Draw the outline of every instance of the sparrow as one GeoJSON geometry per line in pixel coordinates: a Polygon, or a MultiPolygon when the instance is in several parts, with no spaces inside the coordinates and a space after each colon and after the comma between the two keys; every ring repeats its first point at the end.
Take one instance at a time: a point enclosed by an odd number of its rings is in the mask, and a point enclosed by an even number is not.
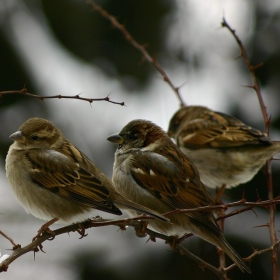
{"type": "Polygon", "coordinates": [[[233,187],[246,182],[250,181],[272,155],[280,152],[280,142],[270,140],[266,134],[245,124],[234,117],[220,112],[216,112],[202,106],[187,106],[180,109],[174,114],[169,123],[168,135],[174,139],[178,146],[193,162],[196,166],[199,172],[201,180],[205,185],[211,188],[221,187],[223,184],[227,187],[233,187]]]}
{"type": "MultiPolygon", "coordinates": [[[[204,206],[214,205],[214,201],[203,184],[200,180],[199,174],[195,166],[188,158],[173,142],[167,134],[158,125],[146,120],[133,120],[126,125],[120,132],[106,139],[119,145],[115,153],[115,159],[113,169],[113,183],[117,190],[124,196],[133,201],[160,213],[164,213],[180,209],[192,209],[204,206]]],[[[213,244],[221,248],[236,264],[243,271],[251,272],[249,268],[242,259],[229,244],[217,224],[214,216],[212,212],[196,212],[174,214],[169,216],[170,220],[170,224],[155,220],[149,221],[148,228],[168,236],[174,236],[181,237],[189,233],[192,233],[213,244]]],[[[137,211],[129,210],[129,213],[132,217],[138,215],[137,211]]]]}
{"type": "Polygon", "coordinates": [[[60,130],[54,126],[51,122],[41,118],[31,118],[21,125],[18,130],[9,137],[15,141],[10,147],[6,159],[6,173],[8,181],[18,201],[27,212],[38,218],[49,221],[49,220],[58,219],[58,223],[67,224],[82,222],[87,219],[91,218],[94,210],[99,210],[120,216],[123,212],[119,209],[131,209],[148,215],[167,222],[168,219],[152,210],[127,199],[116,191],[110,179],[107,178],[83,153],[64,137],[60,130]]]}

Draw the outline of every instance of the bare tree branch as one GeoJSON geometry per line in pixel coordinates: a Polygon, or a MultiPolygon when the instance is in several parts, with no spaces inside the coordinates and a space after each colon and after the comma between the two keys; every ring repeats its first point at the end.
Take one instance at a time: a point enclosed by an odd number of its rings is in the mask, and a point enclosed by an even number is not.
{"type": "MultiPolygon", "coordinates": [[[[184,237],[177,239],[171,236],[166,236],[148,229],[145,225],[143,229],[143,223],[155,218],[149,216],[141,215],[136,217],[114,220],[105,220],[99,217],[93,220],[89,220],[82,223],[71,225],[52,231],[52,234],[48,232],[45,232],[34,241],[23,247],[15,242],[11,237],[0,230],[0,234],[10,241],[13,246],[13,253],[0,264],[0,272],[7,271],[8,267],[11,263],[22,255],[32,251],[37,252],[43,249],[42,243],[48,240],[52,240],[54,236],[60,235],[66,233],[77,231],[84,237],[84,230],[93,227],[102,227],[112,225],[117,226],[124,230],[128,226],[134,227],[137,233],[140,230],[144,232],[144,235],[148,234],[151,241],[155,241],[158,238],[164,240],[174,249],[179,248],[181,252],[185,253],[199,264],[215,273],[220,277],[222,275],[221,279],[225,279],[225,273],[230,269],[228,268],[218,269],[212,266],[201,259],[195,256],[191,252],[186,253],[186,249],[183,249],[180,243],[186,239],[186,237],[184,237]]],[[[259,206],[266,207],[272,204],[274,205],[280,202],[280,196],[275,199],[255,202],[246,202],[244,198],[240,201],[222,205],[201,207],[190,209],[178,210],[166,213],[163,215],[168,216],[180,213],[186,213],[200,211],[213,211],[219,209],[227,209],[236,206],[246,206],[246,211],[251,210],[251,207],[255,207],[259,206]],[[249,205],[250,209],[247,209],[249,205]]],[[[276,245],[274,245],[271,250],[273,250],[276,245]]],[[[230,268],[236,267],[231,265],[230,268]]],[[[274,244],[279,244],[278,241],[274,244]]]]}
{"type": "MultiPolygon", "coordinates": [[[[254,257],[268,252],[272,252],[279,247],[280,241],[280,240],[277,240],[276,243],[275,243],[271,246],[265,249],[260,250],[256,250],[255,248],[254,252],[251,255],[246,258],[243,259],[246,261],[251,262],[254,257]]],[[[231,270],[232,268],[236,267],[236,265],[234,262],[233,264],[226,268],[224,269],[227,271],[231,270]]]]}
{"type": "MultiPolygon", "coordinates": [[[[255,73],[256,69],[257,69],[263,65],[263,63],[254,66],[250,63],[249,59],[242,42],[236,34],[235,30],[232,29],[223,17],[222,23],[222,27],[226,27],[231,33],[234,37],[241,51],[241,56],[245,62],[247,68],[248,68],[251,78],[253,82],[253,86],[248,86],[254,89],[257,95],[260,105],[263,116],[265,127],[265,131],[269,136],[270,119],[268,116],[265,104],[262,97],[260,87],[257,79],[255,73]]],[[[271,244],[277,244],[277,237],[275,227],[275,210],[276,212],[275,204],[271,204],[269,207],[270,218],[269,227],[270,234],[271,244]]],[[[266,173],[268,194],[268,198],[271,199],[273,198],[273,185],[271,173],[271,160],[266,161],[266,173]]],[[[278,279],[278,246],[275,246],[272,252],[273,279],[276,280],[278,279]]]]}
{"type": "Polygon", "coordinates": [[[14,240],[2,231],[0,229],[0,234],[5,238],[10,241],[13,246],[13,249],[15,249],[19,247],[20,247],[20,245],[15,243],[14,240]]]}
{"type": "MultiPolygon", "coordinates": [[[[226,210],[231,207],[241,206],[245,206],[244,211],[243,209],[239,210],[235,210],[228,216],[232,216],[246,211],[252,210],[255,207],[263,207],[267,208],[271,205],[279,204],[280,202],[280,198],[279,196],[273,199],[262,201],[258,200],[257,202],[246,202],[245,198],[242,199],[236,202],[234,202],[226,204],[219,205],[207,206],[199,207],[191,209],[177,209],[164,214],[167,217],[174,214],[179,213],[189,213],[203,211],[212,211],[221,209],[226,210]]],[[[226,215],[223,217],[218,218],[219,220],[225,218],[229,215],[226,215]]]]}
{"type": "MultiPolygon", "coordinates": [[[[76,231],[78,231],[82,228],[84,230],[93,227],[98,227],[111,225],[115,225],[119,227],[123,230],[128,226],[133,227],[136,231],[140,228],[142,228],[142,221],[139,219],[147,220],[155,218],[142,215],[131,219],[109,220],[104,220],[99,217],[93,221],[89,220],[82,223],[72,225],[60,228],[56,230],[52,231],[52,234],[48,232],[43,232],[43,234],[34,241],[27,245],[23,247],[19,245],[13,248],[13,253],[0,264],[0,273],[8,270],[9,265],[21,256],[29,252],[39,252],[39,248],[42,252],[43,250],[42,243],[48,240],[52,241],[55,236],[76,231]]],[[[209,264],[203,260],[196,256],[190,252],[177,242],[174,248],[174,237],[167,236],[153,231],[145,227],[144,232],[150,236],[150,240],[155,241],[156,237],[157,238],[164,240],[174,249],[179,248],[181,253],[189,257],[193,260],[198,263],[201,268],[206,268],[218,275],[220,279],[226,279],[223,271],[209,264]]],[[[4,236],[9,240],[13,240],[6,235],[4,236]]],[[[83,232],[82,237],[86,236],[83,232]]],[[[178,240],[175,238],[176,242],[178,240]]],[[[11,244],[15,244],[14,242],[11,244]]]]}
{"type": "MultiPolygon", "coordinates": [[[[181,253],[189,257],[199,264],[200,267],[208,269],[214,273],[221,279],[227,279],[226,273],[237,265],[233,264],[228,267],[217,268],[211,265],[194,255],[180,244],[186,238],[184,237],[174,242],[174,237],[166,236],[148,229],[145,225],[146,221],[154,218],[142,215],[137,217],[129,219],[111,220],[104,220],[100,218],[93,220],[89,220],[82,223],[63,227],[53,231],[55,236],[70,232],[77,231],[81,234],[81,238],[85,236],[84,232],[87,228],[114,225],[119,227],[123,230],[128,226],[133,227],[136,231],[144,235],[149,235],[150,240],[162,239],[174,249],[179,249],[181,253]]],[[[180,213],[188,213],[200,211],[213,211],[221,209],[225,211],[232,207],[240,206],[244,208],[235,210],[217,219],[221,220],[243,212],[252,210],[256,207],[264,207],[269,209],[270,213],[270,221],[266,226],[270,228],[271,247],[261,250],[256,250],[248,257],[244,260],[251,261],[255,256],[272,251],[272,259],[274,280],[278,278],[278,269],[277,265],[278,259],[278,250],[280,241],[277,238],[275,228],[275,212],[276,204],[280,203],[280,197],[273,198],[272,184],[270,162],[267,163],[268,197],[269,199],[265,201],[249,202],[244,198],[239,201],[223,205],[219,205],[200,207],[193,209],[178,209],[165,214],[165,216],[169,216],[180,213]]],[[[163,79],[174,91],[180,102],[181,106],[185,105],[180,95],[179,88],[175,86],[155,58],[148,53],[145,46],[139,44],[131,35],[123,25],[118,22],[115,18],[93,1],[90,0],[89,3],[93,10],[98,12],[105,18],[111,22],[114,27],[121,31],[127,41],[134,47],[141,52],[145,59],[152,64],[161,75],[163,79]]],[[[44,249],[42,245],[46,240],[53,240],[53,234],[45,232],[35,240],[26,246],[22,247],[4,232],[0,231],[1,235],[10,241],[13,246],[13,253],[0,264],[0,272],[6,271],[11,263],[24,254],[31,252],[37,252],[44,249]]],[[[264,119],[266,132],[269,133],[269,127],[270,121],[262,97],[259,85],[255,75],[255,70],[263,64],[252,66],[250,63],[243,44],[234,31],[228,24],[224,18],[221,25],[225,27],[232,33],[240,48],[242,56],[250,73],[253,83],[250,87],[254,89],[258,96],[264,119]]],[[[0,99],[7,95],[22,95],[38,99],[42,101],[46,99],[75,99],[89,102],[90,104],[95,101],[105,101],[123,106],[124,102],[120,102],[111,101],[108,96],[104,98],[93,99],[80,97],[80,95],[68,96],[57,95],[44,97],[28,93],[25,87],[21,90],[9,91],[4,91],[0,92],[0,99]]]]}
{"type": "Polygon", "coordinates": [[[234,37],[240,49],[241,53],[240,55],[243,59],[249,71],[253,84],[252,86],[247,86],[254,89],[256,93],[259,100],[260,105],[265,123],[266,133],[268,133],[267,127],[269,127],[268,123],[270,123],[265,104],[263,100],[259,84],[255,74],[256,69],[260,68],[263,64],[264,63],[261,63],[257,65],[251,65],[247,54],[242,42],[236,34],[235,30],[230,27],[225,18],[223,18],[221,23],[222,27],[226,27],[231,33],[234,37]]]}
{"type": "Polygon", "coordinates": [[[41,96],[29,93],[28,93],[26,88],[24,87],[23,89],[19,90],[4,91],[0,91],[0,98],[3,98],[3,96],[8,95],[22,95],[39,99],[39,100],[43,101],[46,99],[73,99],[85,101],[89,102],[91,104],[96,101],[107,101],[107,102],[123,106],[126,104],[123,102],[117,102],[110,100],[109,96],[107,96],[104,98],[88,98],[80,97],[80,95],[68,96],[61,95],[47,96],[41,96]]]}
{"type": "Polygon", "coordinates": [[[168,76],[167,74],[157,61],[156,58],[151,56],[146,49],[146,46],[144,45],[139,44],[128,31],[124,25],[119,23],[117,19],[101,7],[97,5],[94,1],[90,0],[88,2],[92,9],[97,12],[105,18],[110,21],[114,28],[116,28],[122,32],[126,40],[135,48],[142,53],[143,57],[155,67],[156,69],[161,75],[163,79],[171,88],[179,100],[181,106],[185,106],[185,104],[181,96],[179,91],[180,87],[176,87],[168,76]]]}
{"type": "Polygon", "coordinates": [[[196,262],[197,263],[198,263],[201,268],[206,268],[208,269],[217,275],[220,279],[224,279],[224,280],[228,279],[221,270],[207,263],[193,254],[184,247],[181,245],[179,245],[179,247],[181,254],[185,255],[196,262]]]}

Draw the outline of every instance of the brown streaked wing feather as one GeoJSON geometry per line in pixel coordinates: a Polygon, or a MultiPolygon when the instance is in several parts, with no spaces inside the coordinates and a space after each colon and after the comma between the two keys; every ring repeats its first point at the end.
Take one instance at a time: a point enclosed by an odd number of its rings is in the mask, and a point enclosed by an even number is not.
{"type": "Polygon", "coordinates": [[[266,134],[245,124],[236,118],[226,114],[218,112],[214,112],[215,116],[219,117],[221,119],[222,117],[227,128],[224,134],[219,137],[211,143],[213,147],[233,147],[245,145],[253,145],[266,144],[270,144],[270,141],[266,134]]]}
{"type": "Polygon", "coordinates": [[[222,113],[216,112],[210,112],[204,113],[203,117],[182,123],[179,133],[182,143],[185,147],[192,146],[203,147],[201,146],[220,147],[235,147],[239,146],[246,145],[269,143],[269,140],[265,134],[261,132],[246,125],[237,119],[231,116],[222,113]]]}
{"type": "MultiPolygon", "coordinates": [[[[114,203],[120,206],[120,205],[126,208],[135,210],[140,212],[157,218],[168,223],[169,219],[152,210],[128,200],[115,191],[111,181],[91,162],[89,158],[88,158],[74,146],[67,141],[63,146],[63,152],[67,155],[72,155],[73,160],[75,159],[80,165],[85,170],[89,171],[94,177],[94,178],[87,179],[85,178],[79,181],[79,186],[83,187],[83,190],[86,192],[88,188],[89,179],[90,181],[95,178],[99,183],[102,182],[104,186],[108,188],[110,194],[105,193],[107,195],[105,198],[103,191],[104,187],[101,188],[97,186],[95,188],[95,193],[99,192],[99,196],[94,198],[96,201],[99,197],[99,206],[102,204],[108,207],[107,203],[112,201],[108,198],[113,198],[114,203]],[[104,201],[100,200],[101,197],[104,201]]],[[[87,193],[84,197],[88,198],[91,193],[87,193]]],[[[63,193],[66,197],[67,194],[64,188],[63,193]]],[[[115,207],[111,202],[110,206],[111,208],[115,207]]],[[[76,200],[81,198],[77,195],[76,195],[76,200]]],[[[96,207],[98,209],[106,211],[106,210],[100,208],[96,207]]],[[[83,202],[86,203],[85,199],[83,197],[83,202]]],[[[119,213],[114,212],[115,215],[119,213]]],[[[76,193],[79,191],[75,190],[76,193]]],[[[74,185],[70,187],[75,187],[74,185]]],[[[121,214],[121,211],[118,212],[121,214]]]]}
{"type": "MultiPolygon", "coordinates": [[[[176,147],[172,148],[168,147],[168,151],[163,155],[157,153],[144,151],[142,152],[136,151],[131,159],[131,174],[135,181],[143,188],[174,209],[190,209],[203,206],[213,205],[213,200],[203,185],[199,180],[198,174],[193,164],[188,161],[184,154],[180,154],[176,147]],[[168,160],[171,159],[177,163],[168,160]]],[[[214,223],[212,214],[205,212],[194,212],[192,213],[187,213],[187,215],[204,224],[216,231],[217,227],[214,223]]]]}
{"type": "Polygon", "coordinates": [[[217,138],[224,134],[226,130],[226,127],[221,125],[217,127],[217,124],[213,125],[207,120],[200,118],[196,119],[195,119],[188,122],[182,123],[180,130],[178,131],[178,135],[180,135],[185,146],[190,146],[188,145],[195,146],[200,146],[207,145],[217,138]]]}
{"type": "Polygon", "coordinates": [[[58,151],[70,158],[75,162],[79,164],[79,166],[91,174],[94,177],[90,180],[94,179],[96,180],[96,184],[98,184],[102,185],[107,188],[110,192],[114,189],[112,185],[112,183],[99,168],[95,166],[91,160],[84,154],[80,151],[73,145],[69,142],[70,141],[65,140],[62,146],[62,149],[57,149],[57,152],[58,151]]]}
{"type": "Polygon", "coordinates": [[[109,196],[109,190],[103,185],[101,181],[92,174],[83,168],[78,164],[65,155],[57,151],[51,150],[33,150],[26,154],[33,167],[33,171],[30,176],[33,182],[46,189],[60,196],[70,200],[78,202],[86,206],[91,207],[111,213],[119,215],[123,213],[116,207],[114,205],[109,196]]]}

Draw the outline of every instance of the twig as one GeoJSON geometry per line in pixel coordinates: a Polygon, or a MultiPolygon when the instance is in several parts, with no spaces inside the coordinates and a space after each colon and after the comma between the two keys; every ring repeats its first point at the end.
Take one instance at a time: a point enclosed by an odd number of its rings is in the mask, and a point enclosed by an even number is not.
{"type": "Polygon", "coordinates": [[[61,95],[47,96],[41,96],[29,93],[28,93],[26,88],[24,87],[23,89],[19,90],[4,91],[0,91],[0,98],[3,98],[4,95],[22,95],[39,99],[39,100],[43,101],[46,99],[75,99],[89,102],[90,104],[95,101],[107,101],[107,102],[123,106],[126,104],[123,102],[119,102],[111,101],[108,95],[104,98],[88,98],[80,97],[80,95],[68,96],[61,95]]]}
{"type": "MultiPolygon", "coordinates": [[[[271,243],[274,244],[278,241],[276,233],[275,224],[275,215],[276,209],[275,204],[273,205],[269,205],[269,212],[270,216],[269,223],[269,228],[271,243]]],[[[266,161],[266,174],[267,182],[268,194],[268,198],[274,197],[273,196],[273,185],[271,171],[271,160],[266,161]]],[[[272,252],[272,256],[273,276],[273,280],[275,280],[279,279],[278,276],[278,247],[274,247],[273,251],[272,252]]]]}
{"type": "MultiPolygon", "coordinates": [[[[280,240],[277,240],[273,245],[265,249],[261,250],[257,250],[255,249],[253,253],[249,256],[245,258],[244,257],[244,261],[246,261],[251,262],[254,257],[265,253],[273,251],[279,247],[280,241],[280,240]]],[[[226,268],[225,267],[225,271],[228,271],[234,268],[235,266],[236,268],[236,264],[234,262],[233,264],[226,268]]]]}
{"type": "MultiPolygon", "coordinates": [[[[125,229],[127,225],[133,227],[136,229],[142,225],[140,220],[155,219],[152,217],[147,216],[142,215],[129,219],[130,218],[115,220],[105,220],[100,217],[94,220],[89,220],[82,223],[72,225],[63,227],[52,231],[52,234],[48,232],[43,232],[43,234],[34,241],[27,245],[23,247],[19,246],[13,249],[15,251],[0,264],[0,272],[7,271],[9,265],[15,260],[21,256],[27,253],[32,251],[37,252],[39,251],[38,246],[42,252],[42,247],[43,249],[42,243],[48,240],[53,240],[53,233],[56,236],[67,233],[78,231],[82,226],[83,230],[93,227],[98,227],[112,225],[118,226],[122,229],[125,229]]],[[[145,230],[148,235],[150,235],[150,239],[155,242],[155,238],[159,238],[166,241],[166,243],[171,244],[173,239],[173,237],[166,236],[162,234],[158,233],[146,228],[145,230]]],[[[218,270],[197,257],[195,257],[195,260],[204,267],[208,268],[212,267],[212,270],[218,270]]],[[[11,240],[10,238],[7,239],[11,240]]],[[[12,243],[15,244],[15,242],[12,243]]]]}
{"type": "MultiPolygon", "coordinates": [[[[217,247],[217,251],[219,259],[220,267],[220,268],[224,273],[224,277],[228,278],[227,277],[227,275],[224,269],[226,265],[226,258],[225,253],[218,245],[217,247]]],[[[216,212],[217,216],[216,221],[222,232],[224,232],[225,224],[225,209],[222,209],[216,212]]],[[[221,197],[226,187],[226,184],[223,184],[221,187],[216,189],[216,193],[215,200],[214,200],[217,205],[222,205],[224,204],[222,200],[221,201],[221,197]]]]}
{"type": "MultiPolygon", "coordinates": [[[[233,214],[229,214],[230,217],[231,216],[247,211],[251,210],[255,207],[268,207],[271,205],[279,204],[280,202],[280,198],[279,196],[273,199],[262,201],[258,200],[257,202],[247,202],[244,198],[236,202],[228,203],[229,204],[218,205],[206,206],[189,209],[176,209],[176,210],[165,213],[164,216],[168,217],[169,216],[180,213],[185,213],[209,211],[220,210],[218,209],[226,210],[231,207],[241,206],[245,206],[246,208],[239,210],[235,210],[231,213],[235,213],[233,214]]],[[[225,219],[228,216],[228,215],[225,215],[225,219]]]]}
{"type": "Polygon", "coordinates": [[[152,64],[161,75],[164,81],[169,85],[176,95],[180,102],[180,106],[185,106],[185,104],[181,96],[179,91],[180,87],[176,87],[163,69],[157,61],[156,58],[151,56],[147,51],[145,45],[140,45],[133,37],[128,31],[124,25],[119,23],[117,19],[101,7],[97,5],[94,1],[90,0],[88,2],[88,3],[92,8],[93,10],[98,12],[100,14],[105,18],[110,21],[113,26],[122,32],[126,40],[134,47],[139,51],[140,51],[146,60],[152,64]]]}
{"type": "MultiPolygon", "coordinates": [[[[265,123],[265,128],[267,129],[267,124],[269,124],[269,120],[265,104],[262,97],[260,87],[257,79],[255,75],[255,71],[263,65],[263,63],[261,63],[257,65],[251,65],[247,54],[242,42],[236,34],[235,30],[231,28],[225,19],[226,18],[223,18],[221,23],[222,27],[226,27],[231,33],[234,37],[239,47],[241,52],[240,56],[243,58],[247,68],[248,68],[253,84],[252,86],[247,86],[254,89],[258,97],[263,116],[265,123]]],[[[266,129],[266,133],[268,133],[268,132],[266,129]]]]}
{"type": "Polygon", "coordinates": [[[227,278],[220,269],[218,269],[215,267],[207,263],[193,254],[184,247],[181,245],[177,246],[179,247],[181,254],[183,254],[187,256],[193,260],[197,263],[203,268],[207,268],[208,269],[214,273],[221,279],[222,279],[226,280],[227,278]]]}
{"type": "MultiPolygon", "coordinates": [[[[262,97],[260,87],[257,79],[255,73],[256,69],[257,69],[263,65],[263,63],[254,66],[250,64],[248,57],[242,42],[236,34],[235,31],[229,26],[224,17],[222,21],[222,26],[227,28],[231,33],[234,37],[241,51],[241,56],[245,62],[246,65],[250,73],[251,78],[253,82],[253,86],[249,86],[254,89],[257,95],[260,105],[263,116],[265,127],[265,131],[269,136],[270,119],[267,113],[266,107],[262,97]]],[[[276,245],[277,237],[275,227],[275,204],[271,204],[269,207],[270,218],[269,227],[271,243],[276,245]]],[[[271,160],[266,161],[266,173],[268,194],[268,198],[271,199],[273,198],[273,185],[271,173],[271,160]]],[[[278,248],[277,246],[273,249],[272,254],[273,280],[278,280],[278,248]]]]}
{"type": "MultiPolygon", "coordinates": [[[[93,221],[89,220],[82,223],[66,226],[52,231],[55,235],[55,236],[79,230],[82,226],[84,230],[92,227],[97,227],[111,225],[123,225],[123,229],[127,225],[131,225],[138,222],[134,219],[144,219],[142,218],[148,219],[151,217],[145,217],[142,215],[131,219],[109,220],[103,220],[101,217],[93,221]]],[[[43,232],[43,234],[34,241],[27,245],[21,248],[20,246],[16,248],[12,254],[0,264],[0,272],[7,271],[8,267],[11,263],[22,255],[32,251],[38,252],[38,246],[42,250],[41,244],[50,238],[53,239],[53,235],[47,232],[43,232]]]]}
{"type": "MultiPolygon", "coordinates": [[[[101,218],[98,218],[93,221],[89,220],[79,224],[75,224],[57,229],[52,231],[52,234],[47,232],[43,232],[43,234],[34,241],[27,245],[23,247],[19,246],[13,249],[15,251],[0,264],[0,272],[6,271],[11,263],[21,256],[27,253],[32,251],[37,252],[39,251],[38,246],[42,252],[42,243],[48,240],[53,240],[53,233],[56,236],[66,233],[77,231],[81,228],[86,229],[93,227],[98,227],[112,225],[118,226],[122,229],[125,229],[127,225],[136,228],[141,227],[141,220],[150,219],[154,218],[142,215],[140,216],[129,219],[109,220],[105,220],[101,218]]],[[[207,263],[198,257],[194,255],[181,245],[178,245],[178,247],[182,253],[189,257],[198,263],[202,268],[206,268],[212,271],[216,274],[222,279],[224,279],[222,271],[207,263]]],[[[169,244],[172,244],[173,237],[166,236],[162,234],[158,233],[146,228],[145,230],[148,235],[153,242],[157,238],[164,240],[169,244]]]]}
{"type": "MultiPolygon", "coordinates": [[[[134,227],[136,231],[144,221],[154,219],[153,217],[142,215],[135,217],[116,220],[105,220],[99,217],[93,220],[89,220],[79,224],[75,224],[57,229],[58,230],[51,231],[56,235],[54,236],[75,231],[79,231],[82,226],[83,230],[93,227],[101,227],[111,225],[119,226],[122,230],[129,226],[134,227]]],[[[41,251],[42,249],[42,243],[48,240],[53,239],[53,235],[45,231],[38,239],[23,247],[22,247],[1,231],[0,233],[12,243],[14,252],[0,264],[0,272],[7,271],[8,267],[11,263],[22,255],[31,251],[38,252],[38,246],[41,251]]],[[[223,205],[200,207],[193,209],[180,210],[174,211],[164,214],[166,216],[170,216],[179,212],[184,213],[198,211],[212,211],[215,209],[227,208],[240,205],[255,206],[261,206],[266,207],[271,204],[275,205],[276,203],[280,203],[280,198],[278,198],[265,201],[250,202],[246,202],[244,198],[241,200],[236,202],[223,205]]],[[[212,271],[220,277],[223,277],[220,279],[225,279],[225,275],[224,273],[236,266],[230,266],[222,271],[212,266],[189,252],[185,254],[190,257],[203,267],[204,267],[212,271]]],[[[153,231],[145,227],[145,233],[150,236],[150,240],[154,241],[158,238],[164,240],[174,249],[174,240],[172,236],[167,236],[153,231]]],[[[181,252],[186,252],[182,246],[177,243],[175,248],[180,248],[181,252]]],[[[278,240],[273,247],[273,250],[279,242],[278,240]]],[[[82,237],[86,235],[83,234],[82,237]]],[[[180,239],[184,240],[185,238],[180,239]]]]}
{"type": "MultiPolygon", "coordinates": [[[[249,206],[242,209],[239,209],[235,210],[228,214],[218,217],[216,220],[217,221],[223,220],[229,217],[232,217],[233,216],[241,213],[244,212],[251,210],[254,211],[253,208],[256,206],[249,206]]],[[[254,213],[256,214],[255,211],[254,213]]]]}
{"type": "Polygon", "coordinates": [[[19,248],[20,246],[20,245],[15,243],[14,240],[2,231],[0,229],[0,234],[5,238],[10,241],[13,246],[13,249],[19,248]]]}

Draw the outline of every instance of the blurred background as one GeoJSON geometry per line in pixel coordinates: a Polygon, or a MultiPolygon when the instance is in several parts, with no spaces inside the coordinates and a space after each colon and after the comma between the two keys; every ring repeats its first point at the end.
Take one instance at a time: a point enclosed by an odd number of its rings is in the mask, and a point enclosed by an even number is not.
{"type": "MultiPolygon", "coordinates": [[[[6,95],[0,98],[0,229],[22,245],[28,244],[43,222],[26,213],[16,201],[5,177],[5,159],[11,140],[9,136],[28,118],[36,116],[46,118],[60,128],[66,137],[93,160],[107,176],[111,178],[115,147],[105,139],[110,135],[117,132],[132,119],[141,118],[152,120],[166,130],[170,118],[179,107],[179,101],[167,84],[162,81],[158,72],[124,39],[123,35],[82,0],[2,0],[0,7],[0,91],[19,90],[25,85],[30,93],[43,96],[58,95],[78,95],[90,98],[103,98],[110,94],[111,101],[125,102],[126,106],[115,105],[107,102],[85,102],[76,100],[56,99],[42,101],[24,96],[6,95]]],[[[270,138],[280,141],[280,2],[276,0],[235,0],[173,0],[137,0],[104,0],[96,2],[126,25],[128,30],[140,44],[147,44],[147,50],[155,56],[176,86],[182,86],[180,90],[185,103],[192,105],[202,105],[231,114],[254,127],[265,130],[256,93],[245,85],[251,85],[250,77],[242,59],[235,59],[239,54],[238,46],[230,33],[220,25],[223,15],[242,40],[252,64],[264,62],[264,66],[256,72],[272,124],[270,138]]],[[[8,272],[0,274],[0,280],[21,279],[68,279],[72,280],[95,279],[218,279],[213,273],[199,268],[197,264],[173,251],[161,240],[146,243],[147,238],[137,238],[132,228],[122,232],[116,227],[89,229],[87,237],[80,240],[77,233],[65,234],[43,244],[46,254],[37,252],[35,260],[32,252],[24,255],[11,264],[8,272]]],[[[263,249],[270,246],[268,227],[254,227],[269,223],[268,211],[257,207],[254,212],[246,212],[226,220],[226,237],[235,249],[244,257],[252,253],[252,248],[263,249]]],[[[251,182],[225,192],[224,202],[240,200],[245,189],[247,201],[257,201],[257,190],[262,200],[267,199],[266,180],[262,170],[251,182]]],[[[229,273],[230,279],[272,279],[270,253],[253,258],[251,265],[253,275],[242,274],[237,268],[229,273]]],[[[218,265],[217,251],[214,247],[196,237],[192,237],[183,244],[191,251],[214,265],[218,265]]],[[[274,196],[279,195],[280,172],[278,163],[273,161],[274,196]]],[[[10,243],[0,235],[1,254],[9,254],[10,243]]]]}

